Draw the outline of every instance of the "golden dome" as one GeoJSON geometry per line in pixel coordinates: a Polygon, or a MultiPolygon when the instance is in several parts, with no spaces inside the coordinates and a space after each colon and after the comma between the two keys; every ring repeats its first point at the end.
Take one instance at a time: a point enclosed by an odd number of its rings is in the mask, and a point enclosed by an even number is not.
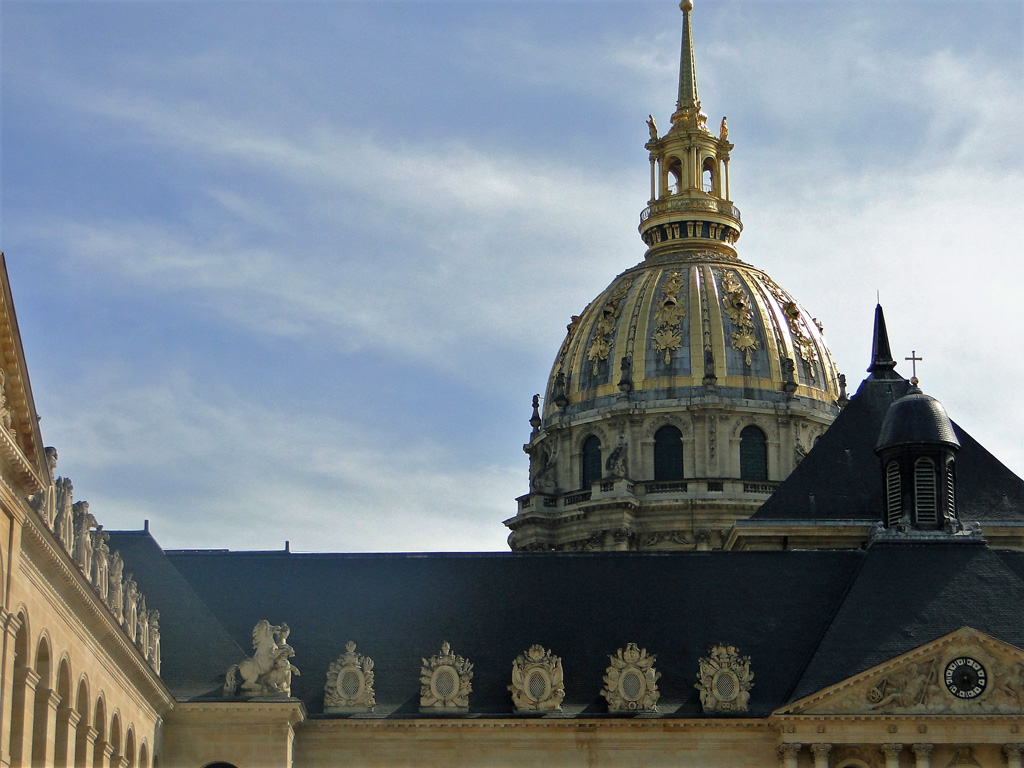
{"type": "Polygon", "coordinates": [[[665,401],[693,400],[713,392],[719,397],[783,403],[794,395],[822,402],[830,411],[839,395],[836,367],[823,337],[821,325],[767,274],[737,259],[711,251],[681,250],[656,256],[619,275],[578,317],[573,317],[549,378],[544,409],[545,420],[560,411],[571,418],[625,399],[651,407],[665,401]]]}

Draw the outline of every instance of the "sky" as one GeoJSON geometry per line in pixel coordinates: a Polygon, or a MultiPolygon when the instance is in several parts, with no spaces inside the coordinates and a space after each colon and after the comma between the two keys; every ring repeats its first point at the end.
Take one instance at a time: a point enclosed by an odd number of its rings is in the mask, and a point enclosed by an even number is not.
{"type": "MultiPolygon", "coordinates": [[[[644,258],[636,223],[648,195],[647,114],[667,127],[676,94],[681,13],[673,0],[657,2],[25,2],[2,0],[0,12],[0,228],[44,441],[60,451],[59,469],[107,529],[140,529],[146,519],[163,547],[331,551],[503,550],[515,497],[526,492],[530,397],[543,389],[567,323],[620,272],[644,258]]],[[[765,270],[820,320],[839,368],[855,388],[869,362],[873,307],[880,294],[897,360],[918,352],[921,387],[1014,472],[1024,475],[1022,309],[1024,215],[1024,4],[1017,1],[696,0],[693,21],[700,95],[710,126],[729,116],[732,197],[744,215],[739,257],[765,270]]]]}

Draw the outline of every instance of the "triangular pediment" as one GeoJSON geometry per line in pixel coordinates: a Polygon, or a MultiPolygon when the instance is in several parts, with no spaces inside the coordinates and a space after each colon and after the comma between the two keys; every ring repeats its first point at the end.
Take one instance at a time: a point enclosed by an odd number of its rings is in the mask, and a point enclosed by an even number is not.
{"type": "Polygon", "coordinates": [[[971,628],[964,627],[777,710],[775,715],[803,715],[848,714],[862,715],[979,714],[1024,714],[1024,651],[971,628]]]}

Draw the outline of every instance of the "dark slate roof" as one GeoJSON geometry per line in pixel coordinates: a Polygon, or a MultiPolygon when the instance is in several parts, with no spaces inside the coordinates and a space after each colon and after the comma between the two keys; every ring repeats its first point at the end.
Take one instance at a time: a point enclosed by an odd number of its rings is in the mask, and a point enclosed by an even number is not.
{"type": "Polygon", "coordinates": [[[793,699],[800,699],[967,625],[1024,650],[1024,552],[995,552],[980,544],[900,544],[878,544],[871,547],[862,567],[794,692],[793,699]]]}
{"type": "MultiPolygon", "coordinates": [[[[313,715],[322,712],[326,671],[350,639],[375,662],[376,717],[417,715],[421,658],[437,654],[443,641],[475,664],[469,715],[511,715],[510,683],[512,660],[536,642],[563,658],[566,692],[562,716],[603,714],[608,710],[600,692],[609,654],[633,641],[657,655],[662,716],[700,716],[701,710],[695,684],[698,661],[714,643],[733,644],[752,659],[756,678],[751,704],[753,714],[764,715],[786,702],[865,554],[861,552],[565,553],[411,554],[362,555],[170,551],[167,556],[247,654],[253,626],[262,618],[289,624],[300,676],[293,679],[293,692],[313,715]]],[[[199,663],[207,652],[202,642],[166,648],[180,670],[199,663]]]]}
{"type": "MultiPolygon", "coordinates": [[[[881,519],[882,501],[881,463],[874,451],[883,421],[890,406],[906,394],[909,383],[901,378],[878,379],[872,376],[863,381],[856,394],[793,472],[749,520],[756,522],[850,520],[872,522],[881,519]]],[[[1024,482],[954,422],[952,426],[961,447],[957,455],[957,495],[960,519],[967,521],[994,522],[1024,522],[1024,482]]]]}
{"type": "Polygon", "coordinates": [[[941,404],[934,398],[912,387],[905,396],[896,401],[889,409],[883,421],[877,441],[877,449],[907,445],[936,444],[944,444],[958,448],[959,442],[954,434],[950,420],[941,404]]]}
{"type": "Polygon", "coordinates": [[[161,678],[178,699],[187,699],[221,690],[226,668],[244,656],[242,650],[167,557],[148,531],[111,531],[110,549],[120,551],[125,564],[125,575],[131,572],[146,600],[148,609],[160,611],[161,659],[161,678]]]}

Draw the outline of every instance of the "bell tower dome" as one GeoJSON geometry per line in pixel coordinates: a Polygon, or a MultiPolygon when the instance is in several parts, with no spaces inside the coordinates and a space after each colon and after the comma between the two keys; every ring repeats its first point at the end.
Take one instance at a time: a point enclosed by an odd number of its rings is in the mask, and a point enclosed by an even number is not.
{"type": "Polygon", "coordinates": [[[724,117],[717,137],[708,129],[698,96],[690,0],[684,0],[678,97],[668,131],[662,136],[652,116],[648,120],[651,189],[638,229],[647,247],[642,261],[614,278],[609,286],[570,321],[543,395],[534,398],[529,442],[523,447],[530,458],[530,490],[518,499],[517,515],[506,521],[513,550],[564,550],[715,549],[736,520],[750,516],[795,466],[838,413],[839,377],[818,321],[762,270],[740,260],[735,245],[742,229],[739,211],[732,203],[729,176],[731,145],[724,117]]]}

